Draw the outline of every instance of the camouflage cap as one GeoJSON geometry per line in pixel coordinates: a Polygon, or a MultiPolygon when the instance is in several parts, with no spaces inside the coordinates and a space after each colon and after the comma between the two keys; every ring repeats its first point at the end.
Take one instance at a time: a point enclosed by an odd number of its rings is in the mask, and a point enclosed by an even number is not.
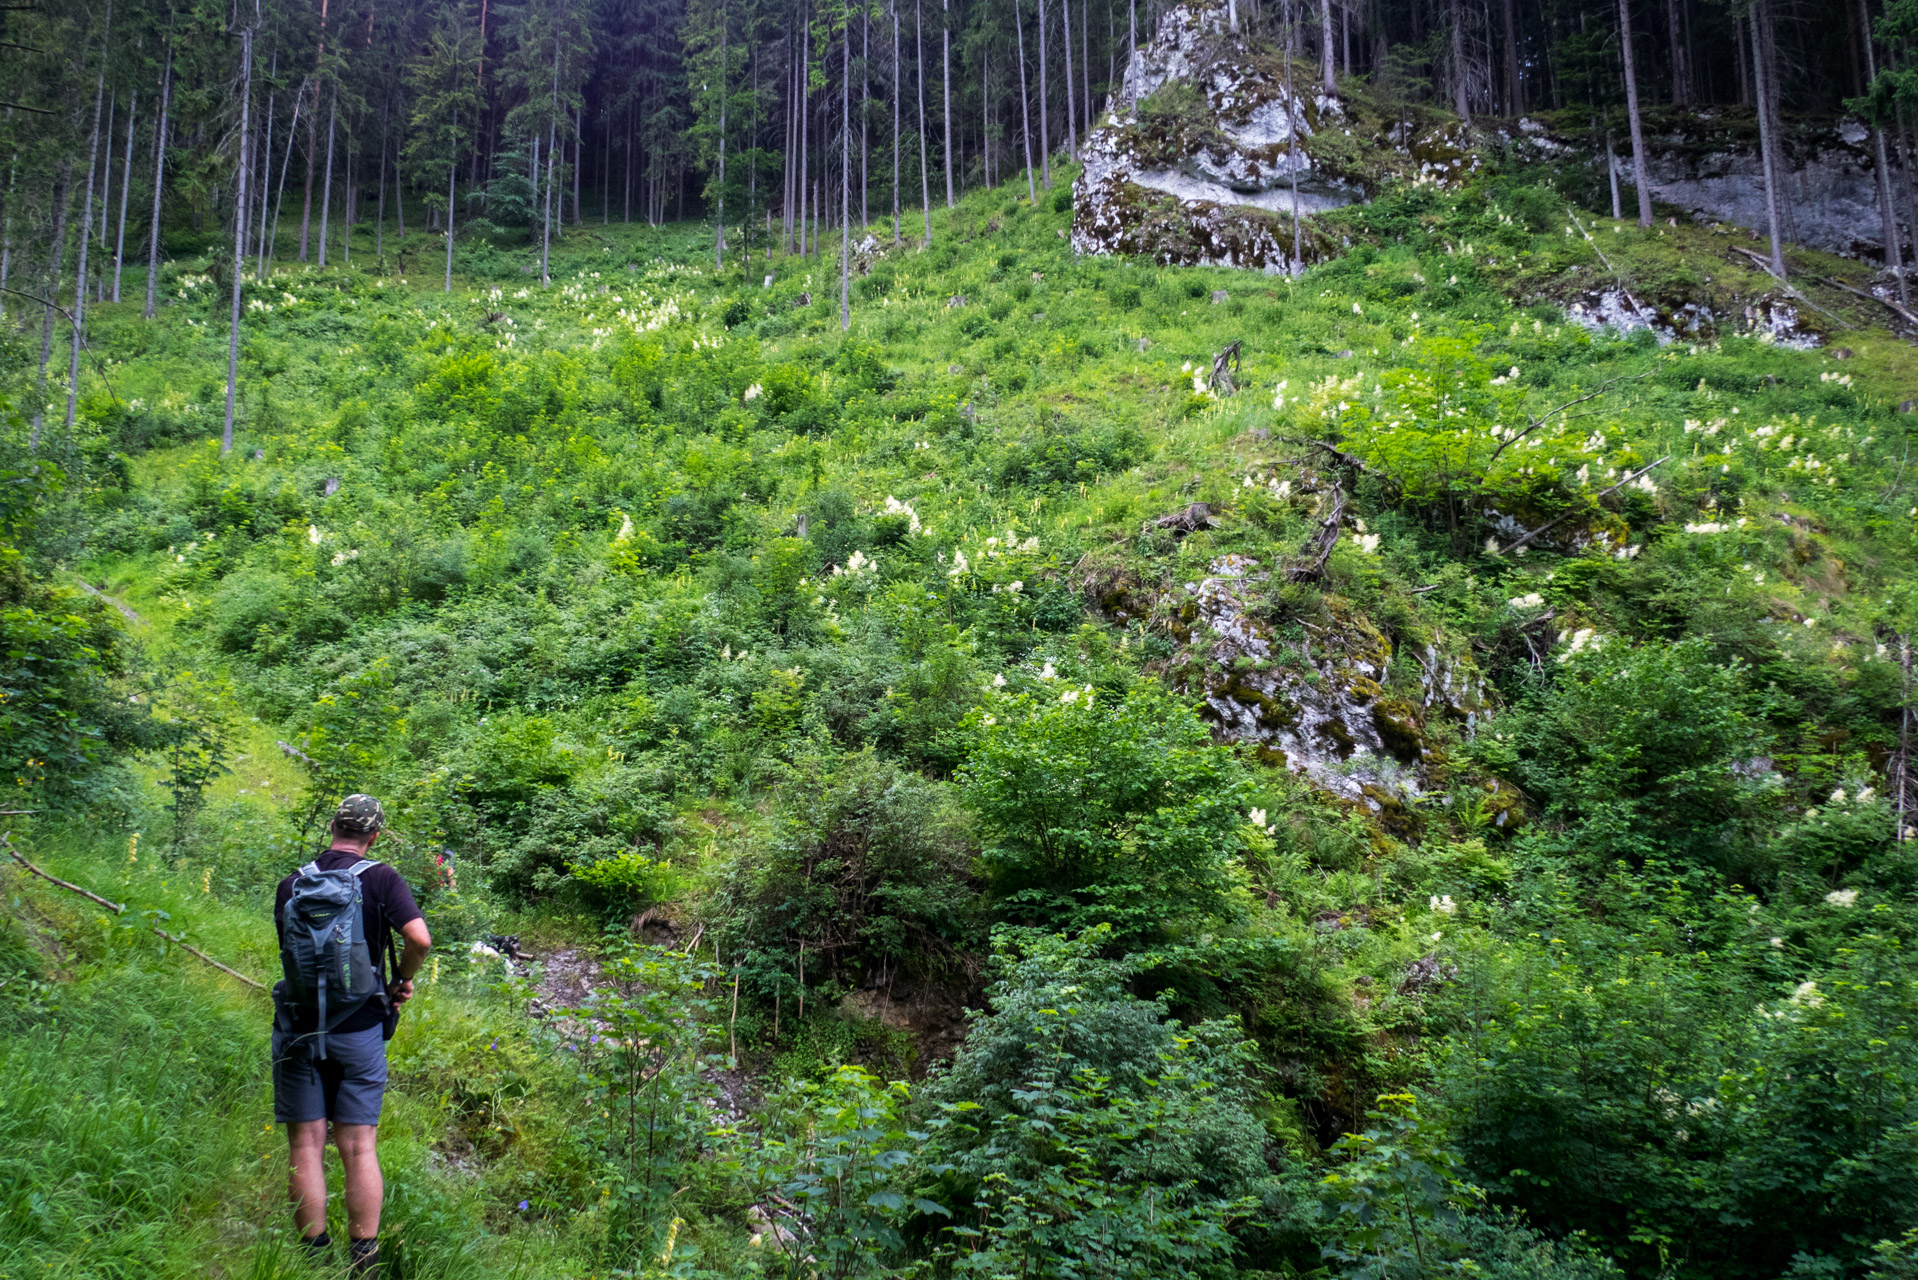
{"type": "Polygon", "coordinates": [[[368,795],[355,793],[342,800],[333,818],[333,826],[340,834],[365,835],[380,831],[384,824],[384,811],[379,801],[368,795]]]}

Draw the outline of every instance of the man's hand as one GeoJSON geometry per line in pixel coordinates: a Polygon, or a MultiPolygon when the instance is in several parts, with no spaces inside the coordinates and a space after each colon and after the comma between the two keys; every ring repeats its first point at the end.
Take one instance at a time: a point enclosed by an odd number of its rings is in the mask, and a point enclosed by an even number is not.
{"type": "Polygon", "coordinates": [[[389,984],[387,991],[390,1000],[396,1007],[402,1005],[414,995],[414,983],[409,979],[400,979],[389,984]]]}

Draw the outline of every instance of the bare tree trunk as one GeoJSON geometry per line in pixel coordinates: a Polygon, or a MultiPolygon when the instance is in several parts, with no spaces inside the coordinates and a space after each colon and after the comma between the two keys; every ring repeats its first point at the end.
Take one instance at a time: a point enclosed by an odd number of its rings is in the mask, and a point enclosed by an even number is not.
{"type": "Polygon", "coordinates": [[[1505,73],[1507,89],[1507,111],[1513,118],[1523,114],[1525,108],[1517,45],[1517,28],[1514,0],[1503,0],[1504,52],[1505,73]]]}
{"type": "Polygon", "coordinates": [[[1463,39],[1463,13],[1459,0],[1451,0],[1451,51],[1454,109],[1460,120],[1469,127],[1471,120],[1468,96],[1466,60],[1463,39]]]}
{"type": "Polygon", "coordinates": [[[919,153],[922,183],[922,204],[924,216],[924,239],[922,247],[931,245],[932,237],[930,214],[930,195],[924,97],[925,66],[922,35],[923,17],[923,0],[915,0],[915,41],[918,76],[917,90],[919,127],[918,131],[919,153]]]}
{"type": "Polygon", "coordinates": [[[862,34],[862,83],[860,127],[861,143],[861,227],[870,227],[869,202],[869,119],[870,97],[870,17],[869,10],[861,8],[862,34]]]}
{"type": "Polygon", "coordinates": [[[0,321],[6,317],[8,295],[6,291],[12,260],[13,199],[17,185],[18,155],[16,151],[10,163],[4,224],[0,224],[0,321]]]}
{"type": "Polygon", "coordinates": [[[130,190],[130,183],[137,112],[137,94],[130,95],[126,139],[123,158],[121,194],[116,226],[113,281],[111,299],[116,304],[122,301],[122,276],[124,260],[125,236],[130,190]]]}
{"type": "Polygon", "coordinates": [[[952,136],[951,81],[950,58],[950,35],[948,14],[949,0],[941,0],[942,30],[942,67],[944,163],[947,205],[949,209],[956,205],[954,182],[954,156],[952,136]]]}
{"type": "Polygon", "coordinates": [[[108,229],[111,212],[111,181],[113,170],[112,146],[114,139],[113,126],[117,112],[117,95],[108,98],[106,124],[102,137],[105,148],[101,174],[102,190],[100,205],[99,236],[99,250],[103,260],[99,279],[93,284],[93,298],[95,302],[105,301],[106,295],[104,261],[108,247],[108,229]]]}
{"type": "Polygon", "coordinates": [[[71,162],[63,159],[57,168],[52,191],[53,220],[46,288],[49,299],[43,308],[43,331],[37,372],[35,406],[29,440],[29,451],[37,449],[44,417],[54,320],[56,309],[49,298],[57,290],[64,272],[67,218],[71,192],[71,162]]]}
{"type": "MultiPolygon", "coordinates": [[[[1093,105],[1090,76],[1089,31],[1089,0],[1081,0],[1080,80],[1084,99],[1082,117],[1088,137],[1094,128],[1093,105]]],[[[1070,0],[1062,0],[1062,3],[1070,4],[1070,0]]]]}
{"type": "Polygon", "coordinates": [[[330,209],[334,162],[334,147],[337,117],[337,86],[332,91],[329,104],[324,169],[321,196],[321,207],[317,264],[321,268],[326,267],[329,233],[330,209]]]}
{"type": "MultiPolygon", "coordinates": [[[[1883,231],[1884,259],[1887,270],[1893,273],[1897,283],[1901,304],[1909,305],[1908,288],[1903,269],[1900,233],[1893,202],[1890,179],[1888,154],[1883,126],[1875,123],[1873,129],[1874,155],[1883,231]]],[[[1867,7],[1864,0],[1859,0],[1858,8],[1859,16],[1864,25],[1862,36],[1866,65],[1867,86],[1876,79],[1876,57],[1867,7]]]]}
{"type": "Polygon", "coordinates": [[[1776,12],[1768,2],[1753,6],[1754,25],[1757,30],[1764,64],[1760,83],[1767,98],[1767,109],[1772,127],[1770,144],[1777,184],[1779,222],[1785,240],[1795,243],[1798,239],[1788,183],[1790,172],[1785,151],[1782,121],[1782,83],[1781,64],[1776,29],[1776,12]]]}
{"type": "Polygon", "coordinates": [[[901,144],[901,122],[900,101],[902,88],[899,25],[899,0],[892,0],[893,44],[893,80],[891,92],[893,112],[892,129],[893,173],[892,185],[894,234],[895,246],[901,242],[900,158],[901,144]]]}
{"type": "Polygon", "coordinates": [[[1618,0],[1623,70],[1627,103],[1628,127],[1633,150],[1633,171],[1637,197],[1639,226],[1649,228],[1653,223],[1652,205],[1646,161],[1635,71],[1635,58],[1630,20],[1630,0],[1618,0]]]}
{"type": "Polygon", "coordinates": [[[842,333],[850,329],[849,285],[850,275],[850,141],[852,121],[850,111],[850,50],[852,33],[849,12],[842,40],[842,136],[841,159],[841,202],[840,217],[842,238],[841,287],[841,309],[842,333]]]}
{"type": "Polygon", "coordinates": [[[810,15],[802,13],[801,52],[798,109],[799,131],[799,162],[795,177],[798,193],[798,245],[800,257],[808,254],[808,203],[811,198],[809,145],[811,129],[810,80],[810,15]]]}
{"type": "Polygon", "coordinates": [[[1068,155],[1073,161],[1077,159],[1073,53],[1071,36],[1070,9],[1071,0],[1059,0],[1062,19],[1062,38],[1065,60],[1065,74],[1063,100],[1068,137],[1068,155]]]}
{"type": "Polygon", "coordinates": [[[559,36],[555,30],[547,145],[547,168],[545,176],[542,229],[541,281],[543,286],[550,285],[550,244],[552,236],[553,204],[553,187],[555,176],[555,154],[558,145],[557,130],[558,101],[557,96],[560,56],[559,36]]]}
{"type": "Polygon", "coordinates": [[[1028,182],[1029,202],[1036,202],[1029,105],[1030,100],[1027,82],[1023,33],[1023,19],[1020,10],[1020,0],[1014,0],[1014,21],[1018,50],[1022,137],[1026,175],[1028,182]]]}
{"type": "Polygon", "coordinates": [[[1321,87],[1327,95],[1336,93],[1336,86],[1333,42],[1334,34],[1333,29],[1331,0],[1320,0],[1321,34],[1321,87]]]}
{"type": "Polygon", "coordinates": [[[239,170],[235,185],[236,199],[228,361],[224,421],[220,449],[222,457],[231,453],[233,445],[244,271],[242,267],[247,249],[247,218],[251,203],[251,174],[252,144],[250,125],[250,102],[254,28],[244,26],[240,31],[242,47],[242,72],[240,89],[239,170]]]}
{"type": "Polygon", "coordinates": [[[1689,105],[1694,98],[1689,56],[1683,34],[1680,10],[1681,0],[1666,0],[1672,67],[1672,102],[1676,105],[1689,105]]]}
{"type": "Polygon", "coordinates": [[[163,188],[171,79],[172,45],[170,37],[163,79],[160,111],[156,124],[154,151],[155,162],[149,244],[149,266],[147,277],[144,316],[150,320],[155,314],[161,247],[160,238],[161,199],[163,188]]]}
{"type": "Polygon", "coordinates": [[[384,259],[383,252],[384,211],[386,198],[386,163],[389,137],[387,108],[383,107],[382,113],[377,168],[376,221],[375,244],[376,259],[383,270],[384,259]]]}
{"type": "MultiPolygon", "coordinates": [[[[263,145],[261,159],[258,165],[260,194],[256,238],[257,254],[256,279],[265,280],[268,245],[269,216],[272,199],[272,176],[271,161],[276,100],[277,95],[269,89],[269,111],[263,132],[263,145]]],[[[269,81],[277,80],[277,50],[270,64],[269,81]]]]}
{"type": "Polygon", "coordinates": [[[1041,176],[1044,189],[1051,190],[1049,163],[1049,125],[1048,84],[1046,50],[1046,24],[1044,16],[1044,0],[1036,0],[1039,66],[1039,83],[1041,176]]]}
{"type": "Polygon", "coordinates": [[[1298,174],[1299,162],[1297,132],[1297,121],[1302,112],[1293,84],[1293,46],[1294,34],[1292,0],[1284,0],[1283,15],[1286,27],[1286,50],[1284,61],[1287,110],[1287,148],[1290,173],[1293,252],[1288,275],[1295,277],[1302,273],[1302,233],[1298,174]]]}
{"type": "MultiPolygon", "coordinates": [[[[1137,24],[1137,0],[1128,0],[1129,4],[1128,13],[1128,62],[1127,67],[1128,73],[1132,55],[1136,52],[1138,47],[1137,24]]],[[[1134,104],[1127,102],[1128,107],[1134,104]]]]}
{"type": "Polygon", "coordinates": [[[727,31],[723,6],[720,11],[721,32],[719,70],[720,108],[717,168],[716,233],[715,238],[716,270],[723,270],[725,246],[724,234],[725,156],[727,95],[726,56],[727,31]]]}
{"type": "Polygon", "coordinates": [[[1618,175],[1619,164],[1612,133],[1608,130],[1606,136],[1606,151],[1611,202],[1611,216],[1614,221],[1622,220],[1622,203],[1621,190],[1618,175]]]}
{"type": "MultiPolygon", "coordinates": [[[[583,109],[575,108],[574,167],[572,197],[573,205],[573,221],[576,226],[583,225],[583,215],[581,207],[581,188],[584,163],[583,109]]],[[[449,207],[449,226],[452,215],[449,207]]],[[[723,147],[723,123],[722,125],[722,149],[723,147]]]]}
{"type": "MultiPolygon", "coordinates": [[[[453,212],[456,189],[456,162],[449,159],[446,241],[444,292],[450,294],[451,290],[455,235],[455,228],[453,212]]],[[[455,113],[454,126],[457,130],[457,114],[455,113]]]]}
{"type": "Polygon", "coordinates": [[[92,206],[101,132],[104,85],[110,45],[112,10],[110,1],[106,10],[101,54],[102,62],[96,90],[96,99],[89,148],[89,167],[80,228],[78,263],[72,311],[68,402],[65,422],[70,435],[76,419],[79,366],[85,320],[89,248],[92,228],[92,206]]]}
{"type": "Polygon", "coordinates": [[[1769,70],[1762,52],[1762,39],[1759,34],[1760,22],[1756,20],[1763,0],[1755,0],[1750,25],[1753,41],[1753,66],[1759,124],[1770,249],[1771,270],[1779,280],[1786,279],[1779,211],[1779,180],[1775,160],[1768,80],[1769,70]]]}

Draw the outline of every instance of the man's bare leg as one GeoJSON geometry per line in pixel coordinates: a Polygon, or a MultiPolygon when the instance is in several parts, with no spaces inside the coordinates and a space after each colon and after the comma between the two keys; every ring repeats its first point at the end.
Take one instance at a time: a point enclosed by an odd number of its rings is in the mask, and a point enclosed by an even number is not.
{"type": "Polygon", "coordinates": [[[325,1232],[327,1195],[324,1164],[327,1122],[322,1120],[291,1123],[287,1126],[289,1142],[289,1197],[293,1207],[295,1221],[303,1237],[311,1240],[325,1232]]]}
{"type": "Polygon", "coordinates": [[[377,1125],[335,1124],[334,1142],[341,1155],[345,1173],[345,1199],[348,1217],[348,1234],[350,1240],[369,1240],[377,1238],[383,1198],[383,1179],[376,1152],[377,1125]]]}

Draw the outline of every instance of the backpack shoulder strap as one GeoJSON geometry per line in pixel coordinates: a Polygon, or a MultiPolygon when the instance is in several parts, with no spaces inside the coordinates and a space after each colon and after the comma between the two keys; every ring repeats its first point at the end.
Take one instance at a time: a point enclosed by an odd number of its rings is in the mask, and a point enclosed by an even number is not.
{"type": "Polygon", "coordinates": [[[383,864],[377,860],[363,859],[348,869],[351,874],[357,878],[372,868],[383,864]]]}
{"type": "Polygon", "coordinates": [[[299,868],[298,874],[302,876],[309,877],[321,874],[316,860],[310,861],[299,868]]]}

